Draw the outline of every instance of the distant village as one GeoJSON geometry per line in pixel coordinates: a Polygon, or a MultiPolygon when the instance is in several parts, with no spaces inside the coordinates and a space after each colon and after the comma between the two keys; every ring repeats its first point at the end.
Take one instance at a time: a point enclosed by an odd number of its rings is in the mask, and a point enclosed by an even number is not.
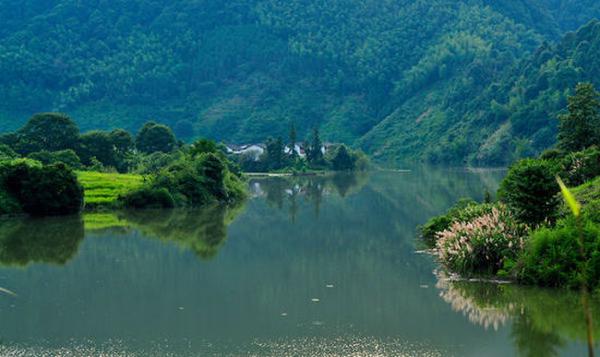
{"type": "MultiPolygon", "coordinates": [[[[242,145],[226,144],[227,154],[244,156],[252,158],[255,161],[259,161],[261,157],[266,150],[266,145],[262,143],[256,144],[248,144],[242,145]]],[[[307,144],[301,142],[294,145],[294,150],[298,156],[302,158],[306,158],[306,152],[305,148],[307,144]]],[[[324,143],[321,148],[322,153],[324,154],[337,144],[331,143],[324,143]]],[[[291,147],[287,144],[284,148],[284,153],[288,155],[291,154],[291,147]]]]}

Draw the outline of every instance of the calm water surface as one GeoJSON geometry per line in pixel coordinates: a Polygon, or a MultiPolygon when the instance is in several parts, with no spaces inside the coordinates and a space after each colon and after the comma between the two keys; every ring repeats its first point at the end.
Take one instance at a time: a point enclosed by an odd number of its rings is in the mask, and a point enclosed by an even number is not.
{"type": "Polygon", "coordinates": [[[466,195],[481,199],[486,191],[494,192],[504,172],[420,169],[409,173],[374,173],[366,175],[323,178],[251,180],[252,198],[243,206],[231,208],[212,207],[201,210],[92,214],[83,217],[0,221],[0,289],[0,316],[0,356],[230,356],[516,356],[584,355],[585,326],[578,294],[513,286],[450,281],[437,271],[433,257],[420,253],[415,227],[448,208],[457,199],[466,195]]]}

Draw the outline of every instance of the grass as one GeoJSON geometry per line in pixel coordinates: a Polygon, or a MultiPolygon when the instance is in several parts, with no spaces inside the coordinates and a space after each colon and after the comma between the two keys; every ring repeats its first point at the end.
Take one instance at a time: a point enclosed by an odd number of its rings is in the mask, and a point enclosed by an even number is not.
{"type": "Polygon", "coordinates": [[[119,196],[120,195],[140,187],[143,183],[143,178],[141,175],[131,174],[107,173],[84,171],[78,171],[77,175],[80,182],[84,188],[84,200],[86,208],[110,207],[115,205],[119,196]]]}

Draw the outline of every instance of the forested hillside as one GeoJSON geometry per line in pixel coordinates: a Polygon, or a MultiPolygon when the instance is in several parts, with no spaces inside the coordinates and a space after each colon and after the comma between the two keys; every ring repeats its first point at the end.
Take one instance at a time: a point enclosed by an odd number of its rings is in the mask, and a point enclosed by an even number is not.
{"type": "Polygon", "coordinates": [[[554,143],[556,112],[564,107],[566,94],[579,80],[597,80],[600,24],[591,23],[576,33],[570,33],[600,14],[600,3],[594,0],[229,0],[116,0],[112,1],[42,0],[4,0],[0,6],[0,130],[18,128],[34,111],[66,111],[85,129],[124,127],[132,131],[151,118],[173,126],[181,137],[204,136],[236,143],[264,140],[269,136],[286,136],[290,123],[294,122],[302,139],[312,127],[319,126],[325,139],[359,146],[383,162],[423,160],[444,163],[504,164],[514,158],[538,151],[554,143]]]}

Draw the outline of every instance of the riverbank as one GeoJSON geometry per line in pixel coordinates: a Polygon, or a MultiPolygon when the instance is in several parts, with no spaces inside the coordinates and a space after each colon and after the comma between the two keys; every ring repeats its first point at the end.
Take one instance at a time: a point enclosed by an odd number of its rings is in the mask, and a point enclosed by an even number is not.
{"type": "Polygon", "coordinates": [[[422,238],[427,245],[433,249],[444,269],[464,277],[479,277],[507,279],[521,284],[557,287],[580,288],[583,284],[594,290],[600,286],[600,268],[598,257],[600,253],[600,175],[597,160],[600,156],[600,150],[594,148],[550,159],[546,158],[523,160],[513,165],[502,182],[495,201],[488,193],[483,204],[470,200],[461,200],[444,214],[432,218],[420,228],[422,238]],[[561,186],[563,179],[571,188],[561,186]]]}

